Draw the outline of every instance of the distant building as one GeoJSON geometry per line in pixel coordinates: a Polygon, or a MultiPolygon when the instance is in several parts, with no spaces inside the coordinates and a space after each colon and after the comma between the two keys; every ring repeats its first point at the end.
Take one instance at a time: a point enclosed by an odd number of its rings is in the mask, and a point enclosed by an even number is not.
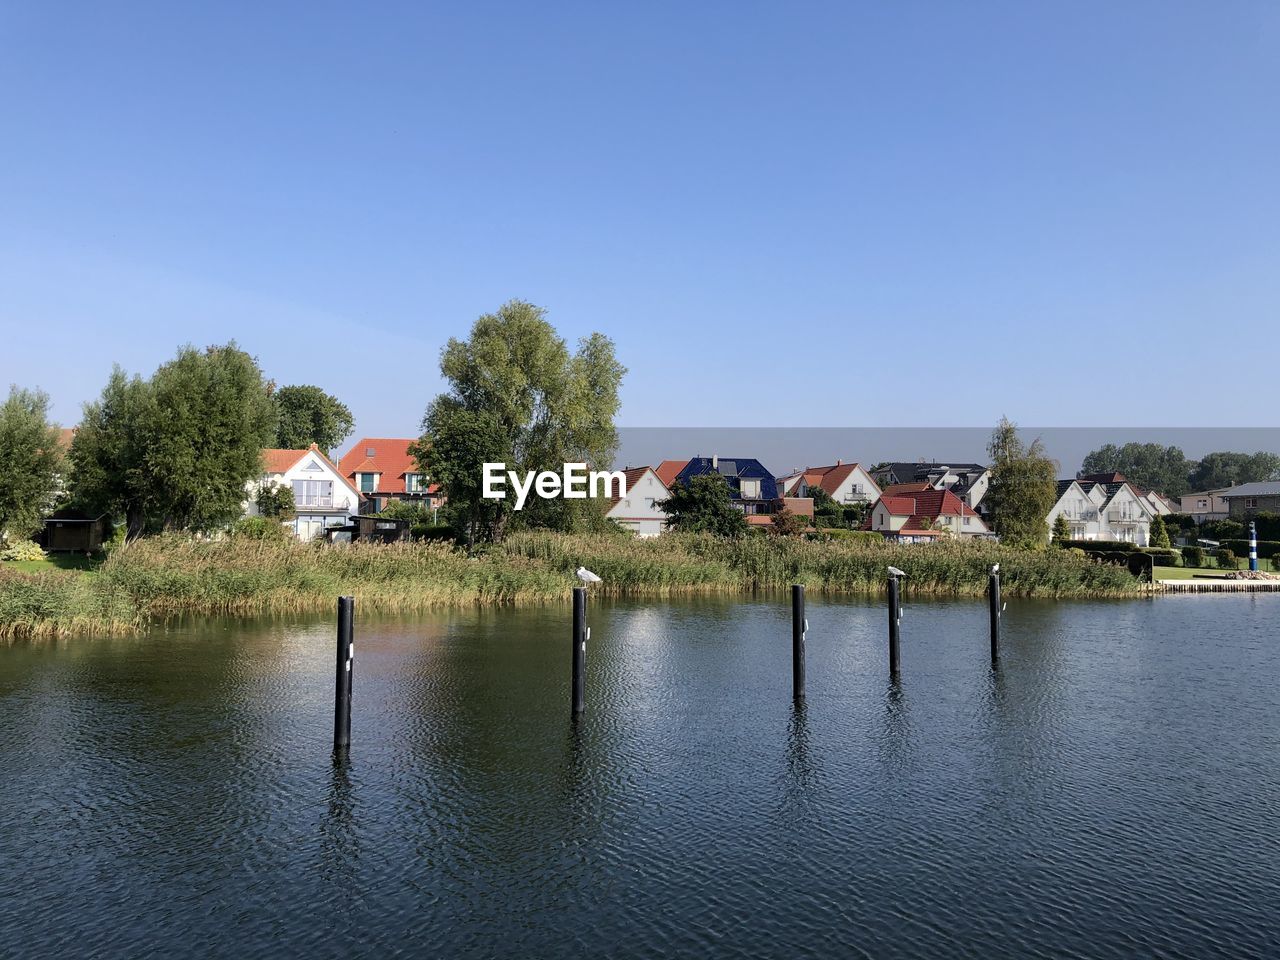
{"type": "Polygon", "coordinates": [[[777,480],[782,496],[809,497],[813,488],[821,489],[836,502],[843,505],[874,502],[880,495],[880,488],[869,472],[859,464],[837,461],[835,465],[819,467],[808,467],[777,480]]]}
{"type": "Polygon", "coordinates": [[[625,496],[614,497],[605,516],[642,538],[656,537],[666,530],[667,516],[657,505],[669,496],[669,490],[653,468],[645,466],[623,470],[627,481],[625,496]]]}
{"type": "Polygon", "coordinates": [[[1280,513],[1280,481],[1267,481],[1243,484],[1232,488],[1221,494],[1222,499],[1228,503],[1230,518],[1242,520],[1251,519],[1261,512],[1280,513]]]}
{"type": "Polygon", "coordinates": [[[675,477],[675,482],[687,483],[696,476],[716,474],[724,478],[728,486],[731,502],[748,516],[774,513],[782,506],[775,478],[758,460],[751,458],[724,458],[714,456],[710,457],[696,457],[688,460],[675,477]]]}
{"type": "Polygon", "coordinates": [[[358,511],[360,496],[324,453],[314,444],[302,450],[268,449],[263,451],[263,474],[259,479],[248,483],[244,507],[247,517],[260,515],[256,501],[259,491],[265,486],[289,488],[293,493],[295,517],[284,524],[301,540],[311,540],[324,534],[328,528],[345,525],[348,517],[358,511]]]}
{"type": "Polygon", "coordinates": [[[941,463],[922,461],[913,462],[895,462],[883,464],[871,472],[874,479],[882,488],[907,484],[927,483],[931,490],[948,490],[986,520],[987,509],[983,502],[989,486],[990,472],[988,467],[975,463],[941,463]]]}
{"type": "Polygon", "coordinates": [[[1221,496],[1231,488],[1220,488],[1220,489],[1187,494],[1180,498],[1179,512],[1189,515],[1198,523],[1227,519],[1230,514],[1230,503],[1221,496]]]}
{"type": "Polygon", "coordinates": [[[865,528],[880,533],[887,539],[899,542],[928,542],[948,536],[971,539],[990,535],[990,530],[980,515],[950,491],[930,489],[890,496],[882,495],[873,506],[865,528]]]}
{"type": "Polygon", "coordinates": [[[338,469],[348,482],[359,491],[362,513],[380,513],[392,502],[419,504],[429,509],[441,506],[443,500],[438,485],[430,483],[409,451],[409,446],[417,442],[416,438],[362,438],[339,460],[338,469]]]}
{"type": "Polygon", "coordinates": [[[1113,474],[1108,482],[1086,478],[1059,481],[1057,489],[1058,498],[1046,518],[1050,532],[1060,515],[1066,517],[1072,540],[1121,541],[1147,547],[1150,542],[1150,524],[1157,512],[1143,491],[1123,479],[1122,475],[1113,474]]]}

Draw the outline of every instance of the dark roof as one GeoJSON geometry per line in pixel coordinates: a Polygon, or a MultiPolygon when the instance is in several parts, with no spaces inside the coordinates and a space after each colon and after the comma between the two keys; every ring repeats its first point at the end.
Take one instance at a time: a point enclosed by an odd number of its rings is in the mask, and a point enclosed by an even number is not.
{"type": "Polygon", "coordinates": [[[740,480],[745,479],[756,479],[760,481],[761,494],[760,500],[773,500],[778,498],[777,484],[773,474],[754,458],[738,458],[720,457],[713,468],[713,457],[695,457],[690,460],[675,478],[677,482],[687,483],[692,477],[714,473],[718,473],[727,480],[732,499],[740,499],[740,480]]]}
{"type": "Polygon", "coordinates": [[[960,474],[985,471],[987,467],[981,464],[973,463],[938,461],[929,462],[918,461],[914,462],[896,462],[888,463],[871,473],[892,476],[892,483],[910,483],[927,479],[930,474],[940,473],[944,468],[960,474]]]}
{"type": "Polygon", "coordinates": [[[1242,497],[1273,496],[1280,495],[1280,481],[1266,481],[1262,482],[1253,482],[1233,487],[1220,495],[1222,499],[1230,499],[1242,497]]]}

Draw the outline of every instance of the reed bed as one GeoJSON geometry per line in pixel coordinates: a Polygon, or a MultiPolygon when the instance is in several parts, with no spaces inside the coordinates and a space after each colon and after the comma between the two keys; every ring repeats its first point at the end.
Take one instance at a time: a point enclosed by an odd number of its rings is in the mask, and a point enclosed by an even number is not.
{"type": "Polygon", "coordinates": [[[919,546],[846,541],[822,542],[763,537],[728,540],[679,533],[644,541],[612,536],[525,532],[469,556],[463,551],[442,543],[332,546],[232,538],[209,543],[168,535],[121,546],[95,573],[0,574],[0,639],[125,634],[139,631],[148,621],[184,614],[244,616],[328,611],[338,595],[353,595],[362,610],[405,614],[450,606],[564,602],[576,584],[573,571],[582,564],[604,578],[592,591],[603,596],[653,598],[708,593],[730,594],[783,588],[797,582],[819,593],[872,594],[883,592],[888,564],[907,572],[906,594],[918,596],[980,596],[985,592],[990,564],[1001,563],[1003,593],[1011,597],[1091,598],[1140,596],[1141,585],[1123,568],[1098,564],[1079,554],[1057,550],[1028,553],[986,542],[958,542],[919,546]]]}
{"type": "Polygon", "coordinates": [[[144,621],[140,611],[131,598],[123,594],[99,589],[93,578],[80,573],[59,571],[21,573],[0,567],[0,642],[27,639],[59,639],[90,634],[100,636],[129,636],[143,630],[144,621]]]}

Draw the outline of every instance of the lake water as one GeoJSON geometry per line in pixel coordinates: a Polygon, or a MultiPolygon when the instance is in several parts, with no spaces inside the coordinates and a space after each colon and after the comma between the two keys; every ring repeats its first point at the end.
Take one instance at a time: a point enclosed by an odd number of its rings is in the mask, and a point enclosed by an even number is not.
{"type": "Polygon", "coordinates": [[[331,760],[333,621],[210,622],[159,629],[146,638],[0,647],[0,952],[2,956],[455,957],[1278,957],[1280,941],[1280,595],[1228,595],[1101,603],[1009,602],[1000,669],[989,665],[985,603],[909,603],[904,617],[901,682],[889,682],[883,605],[809,599],[808,704],[798,711],[790,701],[790,614],[786,601],[592,605],[586,716],[569,722],[569,609],[463,611],[406,621],[358,617],[352,754],[344,765],[331,760]]]}

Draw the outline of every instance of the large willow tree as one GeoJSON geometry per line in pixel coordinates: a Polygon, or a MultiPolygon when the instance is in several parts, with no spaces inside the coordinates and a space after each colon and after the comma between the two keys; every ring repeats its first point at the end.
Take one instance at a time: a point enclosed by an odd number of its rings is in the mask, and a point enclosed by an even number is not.
{"type": "Polygon", "coordinates": [[[231,343],[200,350],[184,346],[173,360],[159,367],[149,380],[128,376],[117,366],[98,401],[88,404],[70,450],[72,496],[84,508],[125,517],[130,538],[149,530],[213,530],[240,516],[247,482],[262,475],[262,450],[274,441],[278,413],[256,360],[231,343]]]}
{"type": "MultiPolygon", "coordinates": [[[[574,353],[546,319],[545,309],[515,299],[476,321],[467,340],[451,338],[441,354],[441,371],[450,388],[431,401],[423,420],[423,437],[414,449],[423,473],[443,487],[456,520],[469,538],[502,539],[513,517],[511,502],[482,499],[482,463],[505,462],[510,470],[560,470],[565,462],[584,462],[597,468],[610,465],[618,443],[614,419],[619,406],[618,391],[625,369],[615,358],[613,342],[599,332],[580,340],[574,353]]],[[[599,511],[588,501],[530,499],[520,516],[523,522],[570,530],[599,511]]]]}

